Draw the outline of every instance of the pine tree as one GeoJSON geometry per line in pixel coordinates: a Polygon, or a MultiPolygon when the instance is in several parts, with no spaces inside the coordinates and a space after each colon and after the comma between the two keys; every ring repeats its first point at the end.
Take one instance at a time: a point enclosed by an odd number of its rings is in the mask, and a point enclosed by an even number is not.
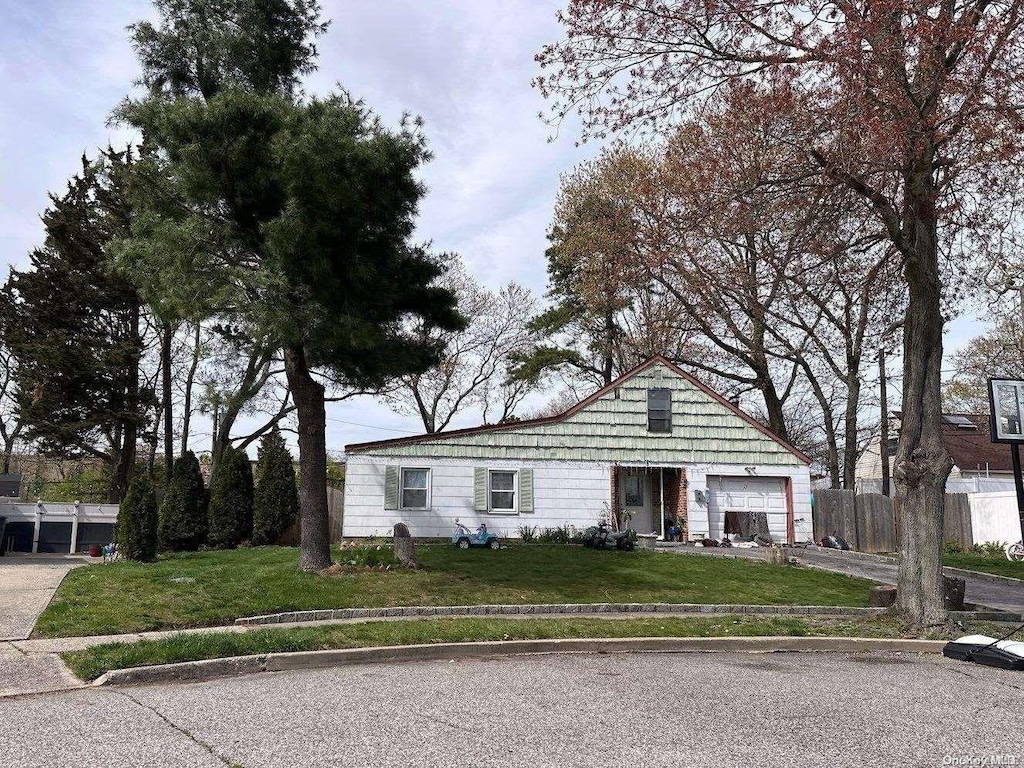
{"type": "Polygon", "coordinates": [[[158,526],[157,505],[154,489],[150,478],[144,474],[137,474],[130,483],[127,494],[121,503],[115,530],[115,543],[120,554],[127,559],[142,561],[152,561],[156,558],[158,538],[158,526]]]}
{"type": "Polygon", "coordinates": [[[376,389],[401,375],[424,371],[437,362],[443,345],[415,335],[406,319],[422,318],[427,325],[454,331],[464,326],[452,293],[434,284],[445,265],[413,242],[416,212],[425,190],[417,170],[430,157],[417,120],[390,131],[370,109],[344,92],[309,99],[294,88],[316,66],[314,38],[324,30],[314,0],[230,0],[211,15],[208,1],[157,2],[158,22],[134,25],[133,34],[147,96],[123,102],[116,116],[140,131],[167,162],[166,175],[185,204],[181,218],[155,217],[153,227],[133,229],[134,244],[124,249],[132,273],[189,275],[200,285],[195,296],[218,298],[214,305],[192,307],[251,327],[281,352],[299,428],[302,569],[313,572],[331,565],[326,484],[325,392],[320,373],[347,388],[376,389]],[[161,256],[176,255],[176,269],[161,256]]]}
{"type": "Polygon", "coordinates": [[[273,544],[296,521],[298,514],[298,498],[295,474],[291,455],[279,430],[275,428],[264,436],[260,444],[255,495],[252,543],[256,545],[273,544]]]}
{"type": "Polygon", "coordinates": [[[205,541],[208,525],[203,501],[204,487],[199,462],[193,452],[188,451],[174,462],[172,477],[163,501],[160,506],[159,521],[159,541],[162,549],[173,551],[194,551],[205,541]]]}
{"type": "Polygon", "coordinates": [[[229,446],[224,451],[215,468],[211,482],[208,516],[208,543],[215,548],[232,548],[249,539],[252,535],[254,487],[251,465],[246,452],[229,446]]]}

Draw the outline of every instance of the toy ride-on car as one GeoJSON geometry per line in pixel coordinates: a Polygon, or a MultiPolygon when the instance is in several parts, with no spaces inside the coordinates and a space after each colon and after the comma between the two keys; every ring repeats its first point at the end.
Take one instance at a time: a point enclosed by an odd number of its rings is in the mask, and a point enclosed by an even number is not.
{"type": "Polygon", "coordinates": [[[452,544],[460,549],[479,548],[485,547],[491,549],[500,549],[500,544],[499,538],[496,534],[488,532],[487,528],[485,524],[481,524],[475,533],[471,533],[469,529],[464,525],[457,522],[456,531],[451,538],[452,544]]]}

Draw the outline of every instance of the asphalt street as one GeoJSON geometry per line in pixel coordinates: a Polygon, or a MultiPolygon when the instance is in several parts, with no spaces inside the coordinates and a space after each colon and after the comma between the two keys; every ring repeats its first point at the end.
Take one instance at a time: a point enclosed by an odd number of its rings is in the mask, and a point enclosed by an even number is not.
{"type": "Polygon", "coordinates": [[[849,655],[774,653],[770,654],[698,654],[562,655],[475,661],[356,666],[322,670],[263,674],[194,684],[115,689],[93,689],[0,700],[0,764],[15,766],[104,766],[244,766],[248,768],[279,766],[743,766],[950,765],[949,759],[1010,754],[1024,765],[1024,675],[925,656],[887,654],[849,655]]]}

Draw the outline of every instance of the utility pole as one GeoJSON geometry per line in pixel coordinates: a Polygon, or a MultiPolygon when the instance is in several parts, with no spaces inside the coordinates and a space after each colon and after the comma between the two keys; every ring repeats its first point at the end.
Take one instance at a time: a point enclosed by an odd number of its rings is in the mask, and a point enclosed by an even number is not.
{"type": "Polygon", "coordinates": [[[888,498],[890,492],[889,441],[887,395],[886,385],[885,350],[880,347],[878,356],[880,383],[881,430],[880,441],[881,467],[882,486],[881,493],[888,498]]]}

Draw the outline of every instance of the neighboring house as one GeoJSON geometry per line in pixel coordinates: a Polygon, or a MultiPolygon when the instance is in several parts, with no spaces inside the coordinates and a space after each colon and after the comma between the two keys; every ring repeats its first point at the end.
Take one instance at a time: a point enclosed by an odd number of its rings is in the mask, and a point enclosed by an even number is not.
{"type": "MultiPolygon", "coordinates": [[[[1008,445],[991,443],[988,414],[943,414],[942,441],[954,464],[947,485],[947,492],[965,492],[1013,488],[1013,476],[1010,451],[1008,445]]],[[[875,437],[866,448],[857,464],[856,475],[858,490],[877,492],[880,488],[882,466],[880,437],[875,437]]],[[[889,444],[886,451],[891,470],[896,451],[901,421],[901,412],[895,410],[889,418],[889,444]]]]}
{"type": "Polygon", "coordinates": [[[635,531],[663,535],[672,522],[678,522],[687,540],[724,536],[725,512],[765,513],[772,536],[784,542],[811,539],[809,458],[709,388],[662,357],[652,358],[558,416],[347,446],[344,527],[345,536],[388,535],[396,522],[405,521],[414,536],[434,537],[451,535],[456,519],[473,529],[482,522],[497,533],[516,537],[521,526],[544,528],[570,524],[580,529],[617,514],[628,513],[635,531]]]}

